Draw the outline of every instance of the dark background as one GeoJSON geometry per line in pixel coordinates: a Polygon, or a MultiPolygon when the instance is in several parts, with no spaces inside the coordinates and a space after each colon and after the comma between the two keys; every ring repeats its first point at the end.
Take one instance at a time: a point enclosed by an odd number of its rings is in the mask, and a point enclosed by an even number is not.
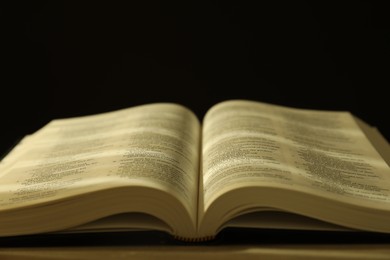
{"type": "Polygon", "coordinates": [[[146,103],[167,101],[180,103],[190,108],[201,118],[209,107],[219,101],[238,98],[256,100],[295,107],[349,111],[375,126],[390,140],[389,97],[386,93],[389,87],[390,33],[388,9],[376,2],[360,1],[326,1],[254,3],[242,1],[176,1],[129,1],[125,2],[101,1],[81,2],[41,1],[15,2],[11,4],[1,4],[1,64],[1,127],[0,154],[19,138],[35,131],[54,118],[68,117],[102,112],[146,103]]]}

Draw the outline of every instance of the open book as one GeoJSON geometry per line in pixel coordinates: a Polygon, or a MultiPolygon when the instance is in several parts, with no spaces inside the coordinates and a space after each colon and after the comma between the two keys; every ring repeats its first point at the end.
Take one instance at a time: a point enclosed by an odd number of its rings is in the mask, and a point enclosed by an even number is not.
{"type": "Polygon", "coordinates": [[[178,238],[191,241],[210,239],[225,227],[275,228],[309,230],[357,230],[390,233],[390,169],[388,165],[389,145],[379,133],[347,112],[338,112],[297,109],[251,101],[233,100],[219,103],[209,109],[201,124],[196,116],[188,109],[177,104],[163,103],[145,105],[97,115],[66,119],[54,120],[35,133],[24,138],[0,163],[0,236],[11,236],[57,232],[83,232],[112,231],[140,229],[165,231],[178,238]]]}

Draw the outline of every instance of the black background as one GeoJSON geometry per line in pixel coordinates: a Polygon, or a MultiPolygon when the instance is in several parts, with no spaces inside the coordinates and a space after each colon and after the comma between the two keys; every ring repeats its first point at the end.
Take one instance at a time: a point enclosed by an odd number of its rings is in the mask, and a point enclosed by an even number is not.
{"type": "Polygon", "coordinates": [[[1,3],[1,64],[1,128],[0,153],[5,151],[18,138],[35,131],[52,119],[97,113],[146,103],[167,101],[180,103],[190,108],[201,118],[209,107],[219,101],[238,98],[256,100],[289,106],[318,109],[347,110],[375,126],[390,140],[388,81],[390,45],[390,33],[388,9],[376,2],[358,1],[325,1],[256,3],[241,1],[176,1],[130,1],[124,2],[102,1],[80,2],[42,1],[14,2],[10,4],[1,3]]]}

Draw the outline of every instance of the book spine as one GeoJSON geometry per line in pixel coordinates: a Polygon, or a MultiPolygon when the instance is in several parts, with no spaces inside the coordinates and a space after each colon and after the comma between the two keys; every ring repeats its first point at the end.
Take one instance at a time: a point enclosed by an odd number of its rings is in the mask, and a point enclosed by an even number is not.
{"type": "Polygon", "coordinates": [[[215,239],[215,236],[196,237],[186,237],[178,236],[174,236],[174,239],[185,242],[203,242],[210,241],[215,239]]]}

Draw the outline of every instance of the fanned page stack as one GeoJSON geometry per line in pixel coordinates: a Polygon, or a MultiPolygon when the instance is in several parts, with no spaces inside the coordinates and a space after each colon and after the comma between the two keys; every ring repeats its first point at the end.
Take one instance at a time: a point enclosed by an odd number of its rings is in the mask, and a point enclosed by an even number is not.
{"type": "Polygon", "coordinates": [[[348,112],[320,111],[291,108],[245,100],[232,100],[219,103],[210,108],[201,123],[190,110],[180,105],[168,103],[150,104],[92,116],[54,120],[33,134],[24,138],[0,163],[0,236],[16,236],[32,234],[67,232],[93,232],[131,230],[155,230],[166,231],[179,239],[197,241],[211,239],[225,227],[269,228],[309,230],[353,230],[390,233],[390,169],[384,158],[389,155],[389,145],[378,131],[359,120],[348,112]]]}

